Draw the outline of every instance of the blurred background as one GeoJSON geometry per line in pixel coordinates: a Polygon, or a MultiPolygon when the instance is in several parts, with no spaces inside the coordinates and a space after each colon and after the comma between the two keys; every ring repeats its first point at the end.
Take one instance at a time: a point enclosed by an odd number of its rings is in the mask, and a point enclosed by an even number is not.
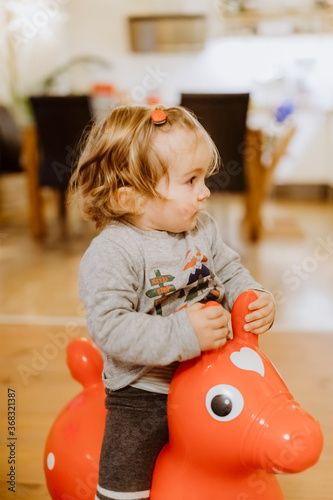
{"type": "MultiPolygon", "coordinates": [[[[283,478],[287,499],[332,500],[331,472],[332,468],[332,370],[329,356],[333,347],[333,6],[332,0],[121,0],[0,0],[0,320],[2,351],[1,397],[5,398],[8,385],[16,386],[21,416],[21,463],[17,484],[17,498],[49,499],[42,470],[42,451],[48,430],[58,411],[80,388],[70,377],[65,364],[66,344],[73,336],[86,335],[84,311],[78,297],[77,276],[79,261],[96,232],[93,226],[80,220],[74,207],[66,206],[66,187],[78,156],[78,140],[90,121],[120,104],[184,105],[194,111],[212,136],[222,155],[224,169],[208,183],[212,193],[206,209],[217,219],[224,240],[238,252],[253,275],[275,294],[277,314],[270,338],[261,340],[277,365],[283,368],[287,383],[306,409],[324,422],[327,444],[319,466],[298,478],[283,478]],[[64,341],[57,348],[54,332],[62,333],[64,341]],[[41,408],[36,393],[46,398],[41,408]],[[46,348],[54,345],[53,356],[46,348]]],[[[11,494],[2,480],[3,498],[11,494]]],[[[8,466],[5,455],[1,463],[1,474],[8,466]]],[[[0,432],[6,432],[4,413],[0,432]]]]}

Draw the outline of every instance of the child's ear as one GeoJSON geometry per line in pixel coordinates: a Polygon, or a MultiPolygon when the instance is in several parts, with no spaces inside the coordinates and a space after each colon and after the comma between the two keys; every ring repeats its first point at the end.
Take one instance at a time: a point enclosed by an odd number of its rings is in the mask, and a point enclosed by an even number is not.
{"type": "Polygon", "coordinates": [[[141,206],[141,198],[132,186],[123,186],[118,189],[117,197],[118,195],[118,202],[122,209],[128,213],[137,214],[140,212],[141,206]]]}
{"type": "Polygon", "coordinates": [[[117,194],[118,202],[122,209],[126,211],[132,211],[131,206],[133,202],[134,198],[133,193],[133,188],[129,186],[124,186],[119,188],[117,194]]]}

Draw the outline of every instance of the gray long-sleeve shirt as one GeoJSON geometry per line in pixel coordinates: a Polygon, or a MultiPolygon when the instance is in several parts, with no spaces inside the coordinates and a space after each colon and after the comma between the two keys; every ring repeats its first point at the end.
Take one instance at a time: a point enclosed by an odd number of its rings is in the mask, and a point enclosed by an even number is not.
{"type": "Polygon", "coordinates": [[[159,231],[143,231],[125,222],[112,222],[92,242],[81,261],[79,276],[81,298],[87,308],[87,326],[92,339],[101,350],[104,361],[103,379],[107,388],[115,390],[128,385],[154,366],[160,366],[192,358],[201,354],[198,342],[186,312],[186,307],[198,301],[217,300],[229,311],[239,294],[248,289],[264,290],[262,286],[254,280],[240,262],[239,255],[222,242],[215,220],[205,212],[199,215],[195,229],[189,232],[176,234],[159,231]]]}

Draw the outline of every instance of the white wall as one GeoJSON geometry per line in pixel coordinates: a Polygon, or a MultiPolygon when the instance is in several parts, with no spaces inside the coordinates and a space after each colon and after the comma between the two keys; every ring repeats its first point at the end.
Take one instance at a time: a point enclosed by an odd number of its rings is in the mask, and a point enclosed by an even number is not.
{"type": "Polygon", "coordinates": [[[306,110],[298,112],[295,118],[296,132],[287,150],[287,154],[279,163],[276,175],[276,180],[277,184],[301,184],[305,185],[318,184],[324,184],[333,185],[333,150],[331,144],[333,137],[330,137],[330,114],[319,110],[306,110]]]}
{"type": "Polygon", "coordinates": [[[11,99],[10,71],[9,50],[6,33],[6,14],[3,2],[0,5],[0,62],[1,60],[0,69],[0,103],[5,104],[9,103],[11,99]]]}
{"type": "MultiPolygon", "coordinates": [[[[0,86],[0,98],[5,99],[8,92],[9,63],[7,58],[8,43],[13,56],[10,60],[12,65],[12,82],[17,93],[27,94],[40,91],[42,80],[51,72],[74,57],[91,55],[111,62],[111,68],[96,65],[76,67],[58,82],[58,92],[88,92],[95,81],[114,83],[121,91],[126,91],[133,101],[142,102],[151,94],[157,94],[165,104],[178,104],[181,92],[221,92],[250,90],[256,103],[273,108],[285,98],[292,98],[303,113],[296,135],[291,145],[292,164],[287,162],[281,170],[282,182],[333,182],[332,163],[332,117],[326,119],[333,107],[333,75],[330,62],[333,54],[333,36],[264,37],[224,38],[214,39],[214,28],[220,23],[214,0],[169,0],[34,0],[16,1],[22,10],[15,13],[16,21],[6,32],[7,44],[1,43],[0,56],[6,67],[0,86]],[[130,53],[127,20],[129,14],[144,14],[150,12],[208,12],[211,39],[203,51],[195,53],[139,54],[130,53]]],[[[0,8],[0,29],[3,22],[3,13],[0,8]]]]}
{"type": "Polygon", "coordinates": [[[328,150],[327,161],[329,165],[328,169],[329,175],[329,185],[333,187],[333,114],[331,111],[328,115],[328,150]]]}
{"type": "Polygon", "coordinates": [[[39,88],[43,79],[58,65],[63,62],[66,51],[66,25],[67,15],[64,9],[65,5],[69,0],[26,0],[25,2],[19,1],[3,4],[3,9],[7,7],[7,17],[9,21],[6,27],[6,43],[10,52],[10,60],[6,63],[12,65],[12,84],[14,93],[26,95],[39,88]]]}
{"type": "MultiPolygon", "coordinates": [[[[79,56],[95,56],[111,63],[130,52],[127,16],[152,13],[203,13],[211,3],[204,0],[173,0],[166,2],[162,0],[27,0],[13,0],[14,8],[11,12],[12,20],[1,45],[0,56],[6,68],[8,62],[1,50],[5,50],[8,43],[13,53],[12,63],[17,74],[13,82],[16,93],[28,93],[40,91],[43,80],[57,68],[79,56]]],[[[71,91],[82,92],[89,90],[96,76],[106,80],[114,78],[112,72],[96,65],[90,67],[74,68],[69,74],[68,78],[60,81],[59,92],[71,91]]],[[[3,21],[1,16],[5,3],[0,10],[0,28],[3,21]]]]}
{"type": "Polygon", "coordinates": [[[67,5],[68,21],[67,26],[68,40],[69,44],[68,49],[71,54],[85,53],[92,54],[96,54],[110,58],[115,54],[126,52],[129,50],[126,27],[126,19],[128,12],[128,1],[110,0],[76,0],[70,0],[67,5]]]}

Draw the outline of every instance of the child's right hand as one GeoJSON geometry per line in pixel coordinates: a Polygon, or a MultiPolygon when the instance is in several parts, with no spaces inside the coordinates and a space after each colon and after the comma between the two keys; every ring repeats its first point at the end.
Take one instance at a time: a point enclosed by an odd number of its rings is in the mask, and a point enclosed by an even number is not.
{"type": "Polygon", "coordinates": [[[196,303],[186,309],[187,314],[197,338],[201,351],[211,350],[223,346],[226,342],[229,331],[228,324],[230,316],[230,313],[227,311],[220,305],[212,307],[203,308],[202,303],[196,303]]]}

